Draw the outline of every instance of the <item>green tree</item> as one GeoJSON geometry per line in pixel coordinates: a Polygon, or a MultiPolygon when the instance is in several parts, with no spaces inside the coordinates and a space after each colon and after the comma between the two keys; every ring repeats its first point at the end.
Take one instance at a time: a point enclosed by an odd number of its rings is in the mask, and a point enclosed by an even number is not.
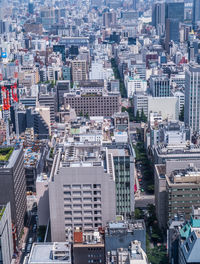
{"type": "Polygon", "coordinates": [[[147,118],[145,114],[144,115],[144,111],[142,107],[141,116],[141,121],[143,122],[147,122],[147,118]]]}
{"type": "Polygon", "coordinates": [[[137,110],[136,115],[136,122],[140,121],[140,115],[139,110],[137,110]]]}

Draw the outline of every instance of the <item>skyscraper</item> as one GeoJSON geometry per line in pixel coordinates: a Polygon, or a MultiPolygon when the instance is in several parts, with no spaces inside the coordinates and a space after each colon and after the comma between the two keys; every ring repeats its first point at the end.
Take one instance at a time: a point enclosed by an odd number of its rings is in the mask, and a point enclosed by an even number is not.
{"type": "Polygon", "coordinates": [[[192,131],[195,132],[199,132],[200,130],[200,65],[196,64],[190,64],[188,70],[186,70],[185,94],[185,100],[184,117],[185,125],[191,127],[192,131]]]}
{"type": "Polygon", "coordinates": [[[193,11],[192,18],[193,26],[195,26],[199,21],[200,23],[200,0],[193,0],[193,11]]]}
{"type": "Polygon", "coordinates": [[[166,49],[169,53],[169,50],[170,42],[173,41],[176,43],[180,42],[179,41],[180,36],[179,31],[179,20],[177,19],[167,19],[166,22],[166,30],[165,47],[166,49]]]}
{"type": "Polygon", "coordinates": [[[156,29],[158,35],[162,35],[164,33],[165,29],[165,3],[163,2],[164,3],[160,2],[162,3],[157,3],[153,4],[152,13],[152,24],[156,29]]]}
{"type": "Polygon", "coordinates": [[[184,20],[184,2],[170,2],[172,3],[167,3],[166,6],[166,19],[176,19],[180,22],[183,22],[184,20]]]}
{"type": "Polygon", "coordinates": [[[169,79],[167,75],[160,75],[156,76],[151,76],[150,79],[150,89],[154,97],[166,97],[170,96],[170,88],[169,79]]]}

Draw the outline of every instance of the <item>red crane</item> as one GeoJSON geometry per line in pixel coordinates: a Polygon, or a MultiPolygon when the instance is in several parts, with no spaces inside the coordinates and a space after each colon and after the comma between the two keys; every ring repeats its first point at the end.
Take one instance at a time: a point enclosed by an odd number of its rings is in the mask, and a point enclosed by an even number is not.
{"type": "Polygon", "coordinates": [[[10,105],[9,90],[4,86],[1,87],[2,91],[3,105],[3,110],[9,110],[10,109],[10,105]]]}

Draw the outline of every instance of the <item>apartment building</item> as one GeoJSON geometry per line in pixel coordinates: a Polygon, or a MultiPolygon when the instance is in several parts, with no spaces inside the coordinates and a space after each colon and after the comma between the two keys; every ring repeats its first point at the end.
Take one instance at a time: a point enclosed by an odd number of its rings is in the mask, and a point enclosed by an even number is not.
{"type": "Polygon", "coordinates": [[[99,144],[91,143],[76,143],[65,146],[64,151],[59,150],[54,158],[54,162],[52,167],[49,185],[49,201],[50,211],[51,231],[52,241],[64,241],[71,238],[71,231],[75,228],[83,228],[84,230],[101,227],[105,226],[107,222],[115,219],[115,188],[114,173],[112,161],[108,161],[102,152],[99,144]]]}

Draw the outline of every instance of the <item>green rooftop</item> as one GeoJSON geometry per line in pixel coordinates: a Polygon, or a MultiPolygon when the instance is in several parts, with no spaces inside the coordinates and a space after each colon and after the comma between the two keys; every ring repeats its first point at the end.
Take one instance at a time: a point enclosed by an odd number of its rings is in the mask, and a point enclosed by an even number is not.
{"type": "Polygon", "coordinates": [[[8,161],[14,149],[13,147],[8,147],[4,148],[0,148],[0,161],[8,161]]]}
{"type": "Polygon", "coordinates": [[[3,208],[0,208],[0,221],[4,213],[5,209],[5,207],[1,207],[3,208]]]}

